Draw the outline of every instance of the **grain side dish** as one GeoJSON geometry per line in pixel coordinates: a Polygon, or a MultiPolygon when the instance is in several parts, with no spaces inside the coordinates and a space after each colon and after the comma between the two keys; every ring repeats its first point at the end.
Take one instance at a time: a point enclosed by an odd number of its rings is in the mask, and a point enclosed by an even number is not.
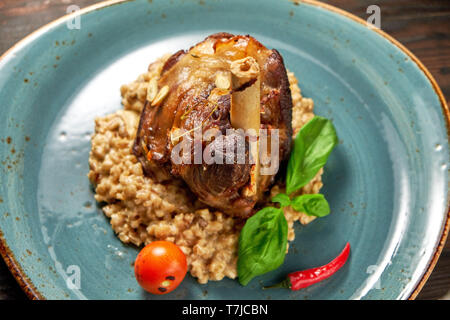
{"type": "MultiPolygon", "coordinates": [[[[246,219],[229,215],[206,205],[191,193],[183,182],[177,179],[160,183],[145,174],[142,165],[132,151],[141,115],[152,80],[159,77],[165,64],[172,55],[165,55],[150,65],[148,71],[142,74],[134,81],[121,87],[123,110],[95,119],[95,132],[92,138],[92,147],[89,158],[90,170],[88,176],[95,188],[95,199],[100,203],[104,203],[103,212],[110,220],[111,226],[121,241],[139,246],[158,240],[166,240],[174,243],[185,253],[190,274],[203,284],[211,280],[216,281],[228,277],[233,279],[237,277],[238,244],[240,232],[246,219]]],[[[292,100],[292,129],[294,137],[304,125],[314,117],[312,100],[302,96],[296,77],[292,72],[287,72],[292,100]]],[[[293,225],[297,221],[306,225],[317,217],[293,210],[291,206],[284,206],[283,211],[288,224],[288,240],[292,241],[295,237],[293,225]]],[[[318,193],[322,186],[321,176],[323,168],[294,195],[318,193]]],[[[286,190],[279,184],[274,184],[265,199],[269,203],[272,197],[286,190]]]]}

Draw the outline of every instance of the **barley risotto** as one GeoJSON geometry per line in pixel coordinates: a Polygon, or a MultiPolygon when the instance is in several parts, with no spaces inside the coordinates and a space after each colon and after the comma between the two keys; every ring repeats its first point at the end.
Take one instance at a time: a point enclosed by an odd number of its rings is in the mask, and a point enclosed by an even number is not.
{"type": "MultiPolygon", "coordinates": [[[[95,187],[95,199],[99,202],[104,203],[103,212],[110,220],[111,226],[121,241],[139,246],[158,240],[165,240],[173,242],[179,246],[186,255],[190,274],[198,279],[198,283],[206,283],[210,280],[222,280],[225,276],[233,279],[237,277],[236,269],[239,233],[246,220],[232,217],[208,207],[193,196],[182,183],[175,179],[169,183],[161,184],[144,175],[142,166],[132,152],[132,148],[138,127],[140,114],[145,102],[150,81],[161,73],[164,64],[171,55],[165,55],[150,65],[148,72],[142,74],[134,81],[121,87],[122,102],[124,109],[95,120],[95,132],[92,138],[92,147],[89,160],[90,170],[88,177],[95,187]]],[[[292,115],[292,127],[295,135],[304,124],[314,117],[312,100],[302,97],[297,79],[292,72],[288,72],[293,104],[292,115]]],[[[284,211],[288,224],[288,240],[292,241],[295,237],[293,225],[296,220],[305,225],[315,218],[285,206],[284,211]]],[[[318,193],[322,185],[321,178],[322,168],[315,178],[302,188],[301,193],[318,193]]],[[[274,185],[269,192],[273,196],[283,191],[278,185],[274,185]]]]}

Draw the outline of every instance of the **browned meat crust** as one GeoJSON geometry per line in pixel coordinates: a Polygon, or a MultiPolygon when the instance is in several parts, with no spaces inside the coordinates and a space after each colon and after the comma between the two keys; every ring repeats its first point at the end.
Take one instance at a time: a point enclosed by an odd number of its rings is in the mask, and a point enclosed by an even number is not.
{"type": "MultiPolygon", "coordinates": [[[[235,160],[227,164],[196,163],[194,153],[197,142],[194,132],[199,129],[203,133],[209,129],[214,129],[225,135],[223,146],[216,141],[202,141],[201,147],[217,157],[223,157],[225,163],[225,147],[235,147],[241,140],[240,133],[232,128],[230,118],[231,91],[227,92],[220,91],[216,86],[214,80],[217,74],[229,70],[230,62],[249,56],[253,57],[259,64],[261,79],[261,128],[270,130],[279,129],[280,146],[279,151],[280,160],[286,159],[290,150],[292,130],[291,123],[292,102],[286,70],[281,55],[275,50],[270,50],[250,36],[236,36],[226,33],[219,33],[210,36],[187,51],[180,50],[169,58],[164,65],[158,84],[159,89],[167,85],[170,91],[161,105],[153,106],[147,101],[143,109],[133,151],[143,166],[145,173],[160,181],[178,177],[183,179],[200,200],[213,207],[235,216],[248,217],[261,194],[272,183],[274,175],[261,177],[257,196],[247,196],[243,191],[250,179],[251,163],[238,164],[235,160]],[[170,155],[178,141],[173,142],[173,137],[180,128],[188,132],[181,138],[192,142],[189,157],[191,164],[175,163],[170,155]]],[[[244,140],[247,160],[248,158],[248,141],[244,140]]],[[[245,90],[245,86],[237,89],[245,90]]]]}

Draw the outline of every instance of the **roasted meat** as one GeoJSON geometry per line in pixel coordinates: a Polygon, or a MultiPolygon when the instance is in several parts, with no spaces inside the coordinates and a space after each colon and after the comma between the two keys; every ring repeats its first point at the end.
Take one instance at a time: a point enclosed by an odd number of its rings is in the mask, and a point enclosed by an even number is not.
{"type": "Polygon", "coordinates": [[[166,61],[159,78],[149,90],[148,100],[143,109],[133,151],[143,166],[145,173],[160,181],[176,178],[182,178],[192,191],[203,202],[228,214],[245,218],[252,214],[254,206],[273,181],[275,173],[259,174],[261,168],[284,160],[290,152],[292,130],[291,123],[292,100],[286,70],[281,55],[275,50],[269,50],[251,36],[237,36],[226,33],[219,33],[210,36],[187,51],[180,51],[174,54],[166,61]],[[278,133],[277,157],[260,164],[259,133],[245,135],[242,131],[255,128],[266,129],[269,142],[274,140],[272,133],[278,133]],[[208,139],[204,135],[208,132],[214,132],[208,139]],[[215,161],[205,161],[205,154],[215,161]]]}

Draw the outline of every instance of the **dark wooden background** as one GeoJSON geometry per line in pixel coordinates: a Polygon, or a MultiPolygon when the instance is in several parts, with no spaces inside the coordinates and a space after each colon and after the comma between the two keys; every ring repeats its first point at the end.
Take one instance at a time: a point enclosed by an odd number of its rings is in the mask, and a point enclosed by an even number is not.
{"type": "MultiPolygon", "coordinates": [[[[369,5],[376,4],[381,8],[381,28],[393,36],[413,52],[420,59],[433,75],[442,89],[447,101],[450,96],[450,0],[383,0],[379,1],[371,0],[331,0],[324,1],[355,14],[365,20],[368,16],[365,11],[369,5]]],[[[0,55],[19,40],[39,27],[65,14],[67,7],[71,4],[75,4],[82,8],[101,1],[87,0],[0,0],[0,55]]],[[[418,299],[440,299],[450,291],[450,241],[448,241],[435,269],[419,296],[418,299]]],[[[0,299],[27,299],[10,274],[2,259],[0,259],[0,299]]]]}

